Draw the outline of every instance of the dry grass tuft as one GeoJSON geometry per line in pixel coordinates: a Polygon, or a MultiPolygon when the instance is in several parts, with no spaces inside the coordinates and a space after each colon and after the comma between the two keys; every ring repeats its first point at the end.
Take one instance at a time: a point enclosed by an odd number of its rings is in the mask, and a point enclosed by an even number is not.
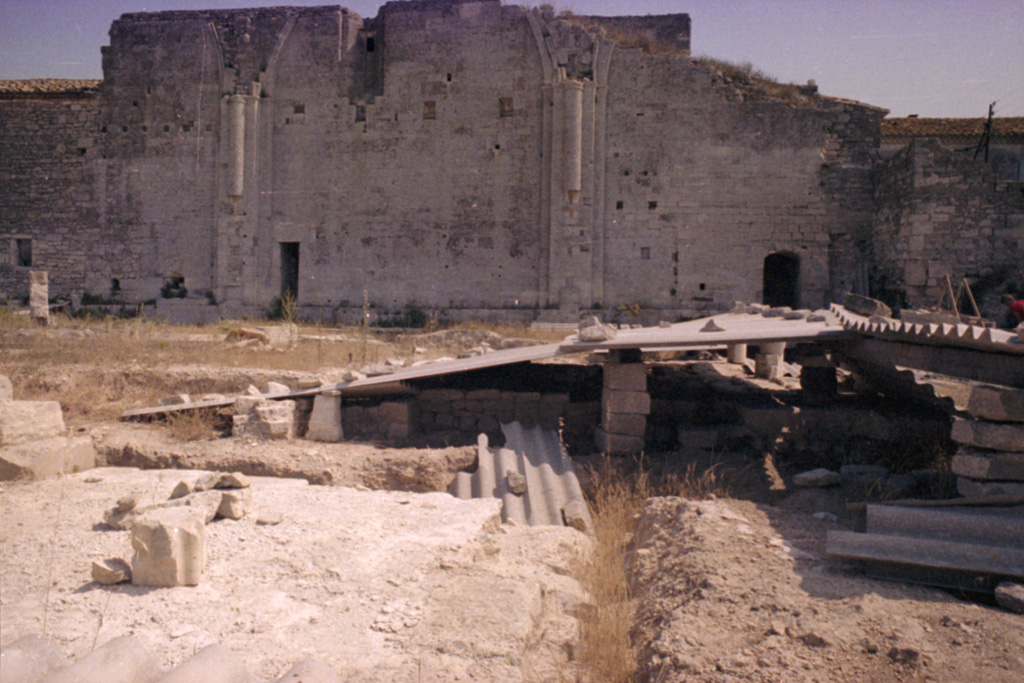
{"type": "Polygon", "coordinates": [[[815,100],[803,93],[800,85],[788,83],[781,83],[774,77],[755,67],[749,62],[736,63],[712,57],[702,57],[694,59],[695,63],[718,71],[726,78],[758,98],[772,100],[778,100],[794,106],[809,106],[815,100]]]}
{"type": "Polygon", "coordinates": [[[165,421],[172,437],[177,441],[188,442],[210,440],[218,437],[225,428],[225,418],[214,408],[205,408],[172,413],[168,413],[165,417],[165,421]]]}
{"type": "Polygon", "coordinates": [[[637,669],[637,657],[632,638],[634,620],[628,572],[634,529],[643,501],[649,494],[646,475],[642,472],[623,475],[622,468],[607,458],[598,472],[592,473],[590,503],[593,522],[593,546],[578,559],[574,574],[589,597],[591,607],[580,616],[580,680],[613,683],[625,683],[633,680],[637,669]]]}
{"type": "Polygon", "coordinates": [[[594,527],[593,544],[589,551],[577,558],[574,574],[587,594],[592,605],[580,618],[579,680],[607,683],[626,683],[636,680],[639,653],[643,644],[635,641],[635,602],[631,591],[630,570],[633,560],[636,527],[645,499],[654,496],[680,496],[693,499],[727,496],[730,492],[729,477],[717,463],[701,470],[696,463],[690,463],[681,474],[667,470],[664,464],[652,468],[642,460],[614,459],[605,457],[599,467],[589,469],[584,478],[588,483],[588,495],[594,527]]]}

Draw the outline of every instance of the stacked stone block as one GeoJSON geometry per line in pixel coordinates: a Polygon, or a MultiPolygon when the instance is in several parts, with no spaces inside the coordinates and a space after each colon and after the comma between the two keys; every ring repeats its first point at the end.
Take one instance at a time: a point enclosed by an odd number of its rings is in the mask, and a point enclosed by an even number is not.
{"type": "Polygon", "coordinates": [[[416,432],[417,414],[415,405],[408,402],[385,402],[375,406],[347,405],[342,410],[342,430],[347,437],[367,439],[381,439],[391,441],[401,441],[416,432]]]}
{"type": "MultiPolygon", "coordinates": [[[[974,418],[955,418],[952,430],[952,440],[961,445],[952,462],[952,471],[958,476],[957,487],[959,494],[970,497],[997,495],[1024,496],[1024,410],[1014,410],[1012,415],[1007,415],[1005,410],[1000,410],[1003,416],[1014,421],[999,422],[974,418]]],[[[1007,389],[1007,393],[1024,395],[1023,391],[1007,389]]]]}
{"type": "Polygon", "coordinates": [[[601,452],[621,454],[638,453],[643,450],[647,425],[647,417],[651,411],[651,399],[647,389],[647,367],[641,363],[626,363],[610,362],[604,366],[604,372],[601,425],[596,434],[597,447],[601,452]]]}
{"type": "Polygon", "coordinates": [[[273,401],[255,396],[239,396],[235,402],[235,413],[233,417],[232,432],[233,436],[261,439],[293,439],[296,434],[296,403],[292,400],[273,401]]]}
{"type": "Polygon", "coordinates": [[[539,392],[513,392],[494,389],[463,390],[453,389],[436,389],[423,391],[417,401],[420,428],[425,432],[454,430],[472,433],[485,433],[492,436],[500,433],[500,423],[518,422],[527,428],[538,425],[545,429],[558,429],[569,404],[569,396],[563,393],[543,394],[539,392]]]}

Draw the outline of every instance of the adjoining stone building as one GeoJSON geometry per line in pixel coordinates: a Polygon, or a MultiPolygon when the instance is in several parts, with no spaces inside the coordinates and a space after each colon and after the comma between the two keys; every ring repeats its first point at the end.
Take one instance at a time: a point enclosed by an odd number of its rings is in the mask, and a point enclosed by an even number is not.
{"type": "MultiPolygon", "coordinates": [[[[284,292],[295,293],[302,315],[351,319],[369,305],[379,312],[411,305],[458,316],[575,319],[581,310],[641,309],[651,317],[673,319],[726,309],[736,299],[815,308],[851,289],[868,293],[877,281],[893,289],[926,261],[899,205],[906,179],[895,158],[880,162],[881,108],[817,94],[816,88],[772,84],[689,56],[690,18],[684,14],[649,17],[561,17],[492,0],[412,0],[388,3],[370,20],[337,6],[127,14],[114,22],[103,56],[104,82],[58,93],[0,93],[0,173],[5,189],[0,205],[0,291],[20,297],[27,267],[49,270],[52,293],[136,302],[158,300],[160,311],[192,319],[263,312],[284,292]]],[[[983,210],[1004,227],[986,237],[1000,257],[1022,254],[1019,192],[983,210]]]]}

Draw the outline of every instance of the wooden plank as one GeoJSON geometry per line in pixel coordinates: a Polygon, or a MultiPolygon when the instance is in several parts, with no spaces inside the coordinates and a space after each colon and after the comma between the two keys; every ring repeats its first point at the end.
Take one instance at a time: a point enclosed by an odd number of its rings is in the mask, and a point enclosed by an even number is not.
{"type": "Polygon", "coordinates": [[[1024,548],[998,547],[919,538],[839,531],[831,531],[827,533],[826,556],[831,557],[894,563],[934,569],[953,570],[1018,578],[1024,578],[1024,548]]]}
{"type": "Polygon", "coordinates": [[[1024,515],[1016,516],[988,514],[974,510],[955,509],[894,507],[883,505],[868,505],[866,531],[870,534],[898,535],[989,546],[1000,546],[1024,549],[1024,515]]]}

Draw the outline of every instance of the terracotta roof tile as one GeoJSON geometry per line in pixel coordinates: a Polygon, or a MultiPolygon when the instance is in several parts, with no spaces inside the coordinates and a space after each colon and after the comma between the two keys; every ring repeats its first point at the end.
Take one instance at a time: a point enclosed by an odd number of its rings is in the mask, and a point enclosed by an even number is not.
{"type": "MultiPolygon", "coordinates": [[[[883,118],[881,125],[883,138],[943,137],[950,138],[980,138],[984,130],[986,118],[928,118],[909,117],[905,118],[883,118]]],[[[997,139],[1024,140],[1024,117],[998,117],[993,119],[993,137],[997,139]]]]}

